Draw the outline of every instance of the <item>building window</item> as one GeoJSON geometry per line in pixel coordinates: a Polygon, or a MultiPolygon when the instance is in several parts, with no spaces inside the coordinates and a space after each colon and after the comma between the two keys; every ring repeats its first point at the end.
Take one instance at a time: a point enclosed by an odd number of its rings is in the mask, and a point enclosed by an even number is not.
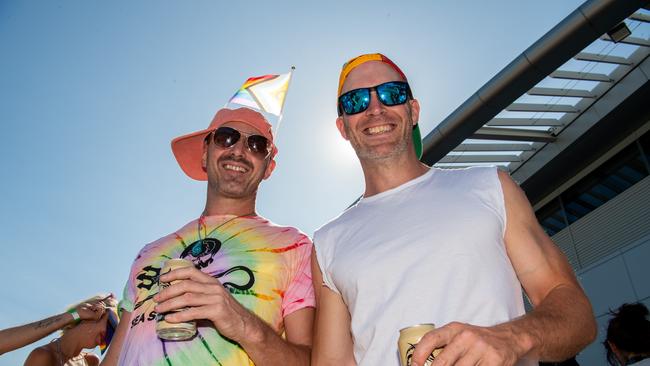
{"type": "Polygon", "coordinates": [[[636,142],[632,143],[565,191],[560,196],[538,210],[536,214],[540,223],[549,236],[553,236],[568,225],[573,223],[629,188],[650,174],[648,163],[650,159],[650,131],[636,142]]]}
{"type": "Polygon", "coordinates": [[[560,201],[557,198],[547,204],[536,212],[537,217],[541,225],[547,234],[547,235],[552,236],[563,229],[567,226],[566,220],[564,216],[564,212],[562,209],[560,201]]]}

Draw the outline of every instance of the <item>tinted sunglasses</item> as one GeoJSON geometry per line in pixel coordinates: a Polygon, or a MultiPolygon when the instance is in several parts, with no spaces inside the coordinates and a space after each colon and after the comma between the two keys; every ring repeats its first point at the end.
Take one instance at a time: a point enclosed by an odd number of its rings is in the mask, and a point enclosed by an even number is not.
{"type": "Polygon", "coordinates": [[[230,127],[220,127],[213,131],[212,134],[213,140],[216,145],[222,148],[227,149],[235,145],[243,135],[246,137],[245,144],[249,151],[254,155],[261,159],[267,158],[270,154],[272,150],[272,143],[264,136],[256,134],[249,134],[242,132],[230,127]]]}
{"type": "Polygon", "coordinates": [[[355,89],[342,94],[338,99],[338,112],[340,117],[343,111],[349,115],[360,113],[364,111],[369,107],[371,95],[371,91],[375,90],[379,101],[386,106],[392,106],[404,104],[412,96],[410,88],[407,82],[399,81],[391,81],[371,87],[355,89]]]}

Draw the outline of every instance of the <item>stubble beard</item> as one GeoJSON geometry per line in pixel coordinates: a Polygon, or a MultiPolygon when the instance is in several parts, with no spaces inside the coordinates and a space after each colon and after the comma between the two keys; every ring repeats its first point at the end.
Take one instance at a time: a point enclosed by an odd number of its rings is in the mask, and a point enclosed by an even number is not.
{"type": "MultiPolygon", "coordinates": [[[[361,143],[356,138],[350,138],[350,142],[357,155],[360,160],[379,162],[383,162],[394,158],[400,156],[406,152],[408,147],[408,143],[410,136],[410,132],[407,136],[403,136],[388,149],[385,145],[373,146],[367,146],[361,143]]],[[[344,127],[348,136],[354,136],[353,132],[346,121],[344,121],[344,127]]],[[[410,125],[412,124],[412,119],[409,112],[406,123],[410,125]]]]}
{"type": "Polygon", "coordinates": [[[361,160],[380,161],[384,161],[389,160],[402,154],[407,150],[408,144],[405,139],[400,139],[389,151],[385,151],[382,146],[372,147],[363,146],[360,144],[353,144],[353,147],[355,150],[359,159],[361,160]]]}
{"type": "MultiPolygon", "coordinates": [[[[208,179],[209,189],[210,189],[219,196],[235,199],[245,199],[255,197],[260,183],[262,179],[256,176],[232,177],[222,176],[216,172],[208,179]]],[[[251,170],[254,169],[252,163],[249,162],[245,163],[251,170]]],[[[217,165],[222,165],[222,159],[218,159],[217,165]]],[[[239,159],[235,158],[231,158],[232,161],[242,161],[239,159]]],[[[266,168],[266,164],[263,168],[263,172],[266,168]]]]}
{"type": "Polygon", "coordinates": [[[210,182],[210,188],[220,196],[233,199],[244,199],[255,196],[257,191],[257,186],[252,187],[248,182],[240,182],[233,180],[222,181],[216,180],[210,182]]]}

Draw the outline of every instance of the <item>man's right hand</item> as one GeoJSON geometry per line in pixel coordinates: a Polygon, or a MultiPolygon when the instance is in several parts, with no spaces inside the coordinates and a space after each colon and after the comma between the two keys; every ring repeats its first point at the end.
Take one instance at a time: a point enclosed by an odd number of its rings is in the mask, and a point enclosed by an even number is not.
{"type": "Polygon", "coordinates": [[[153,300],[159,304],[154,309],[159,313],[165,313],[176,310],[184,310],[168,314],[164,319],[172,323],[203,319],[210,320],[220,334],[237,342],[253,341],[261,341],[262,335],[262,322],[232,296],[219,280],[193,267],[187,267],[174,270],[161,276],[161,281],[167,282],[178,281],[178,282],[164,289],[154,296],[153,300]]]}
{"type": "Polygon", "coordinates": [[[513,365],[528,352],[531,347],[530,337],[519,330],[510,323],[505,323],[491,327],[481,327],[457,322],[453,322],[426,333],[420,340],[413,353],[412,365],[424,365],[427,358],[435,349],[444,347],[443,351],[437,356],[431,365],[471,365],[508,366],[513,365]]]}

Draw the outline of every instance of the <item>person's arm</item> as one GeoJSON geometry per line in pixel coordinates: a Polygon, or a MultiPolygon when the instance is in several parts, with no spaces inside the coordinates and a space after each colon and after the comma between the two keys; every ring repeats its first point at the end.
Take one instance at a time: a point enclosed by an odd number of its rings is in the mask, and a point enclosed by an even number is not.
{"type": "MultiPolygon", "coordinates": [[[[25,325],[9,328],[4,330],[0,330],[0,355],[32,343],[47,336],[53,332],[60,329],[74,321],[73,315],[66,312],[38,321],[25,325]]],[[[104,308],[97,303],[85,303],[74,308],[82,321],[87,319],[94,320],[101,318],[104,308]]]]}
{"type": "Polygon", "coordinates": [[[519,359],[526,358],[549,361],[560,361],[574,356],[596,337],[596,325],[590,303],[579,284],[565,256],[545,233],[539,224],[531,206],[524,193],[506,172],[498,172],[505,200],[507,222],[505,236],[506,250],[517,276],[534,307],[532,312],[511,321],[491,327],[480,327],[459,323],[451,323],[429,333],[420,341],[413,355],[414,365],[421,365],[434,348],[445,346],[432,365],[451,365],[462,360],[463,364],[500,365],[514,365],[519,359]]]}
{"type": "Polygon", "coordinates": [[[259,338],[256,337],[250,340],[242,340],[239,342],[256,365],[309,365],[311,347],[314,310],[313,308],[303,308],[292,313],[284,318],[287,341],[285,341],[280,337],[260,319],[253,314],[257,321],[262,322],[260,329],[259,338]]]}
{"type": "Polygon", "coordinates": [[[193,267],[189,267],[174,270],[162,276],[160,280],[166,282],[181,280],[180,282],[166,288],[157,294],[154,299],[158,304],[154,310],[158,313],[164,313],[177,309],[189,308],[182,311],[167,315],[164,319],[171,323],[193,320],[206,319],[211,321],[220,334],[240,344],[257,366],[276,365],[304,365],[309,363],[309,353],[308,340],[301,336],[297,328],[306,327],[312,323],[309,319],[313,310],[305,309],[299,310],[286,317],[287,335],[303,344],[295,344],[285,341],[261,319],[243,306],[234,298],[230,294],[217,279],[193,267]]]}
{"type": "Polygon", "coordinates": [[[353,353],[353,342],[351,334],[351,321],[349,312],[340,295],[323,285],[322,273],[319,266],[315,251],[312,254],[312,272],[313,284],[316,297],[316,321],[314,329],[314,342],[312,352],[312,365],[319,366],[351,366],[356,365],[353,353]]]}
{"type": "Polygon", "coordinates": [[[101,362],[101,366],[115,366],[118,364],[119,358],[123,343],[125,339],[131,323],[131,312],[123,310],[120,316],[120,319],[116,330],[105,356],[101,362]]]}

